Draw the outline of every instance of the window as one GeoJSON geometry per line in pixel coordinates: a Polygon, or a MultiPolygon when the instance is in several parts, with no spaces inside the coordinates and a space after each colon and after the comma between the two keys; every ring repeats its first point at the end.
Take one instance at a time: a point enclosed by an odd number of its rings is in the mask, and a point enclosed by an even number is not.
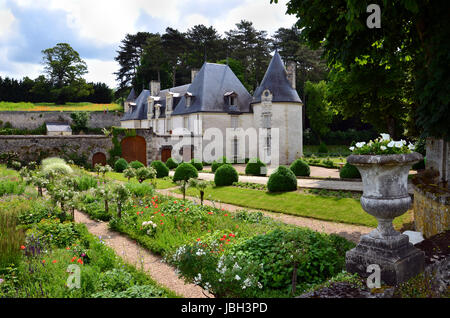
{"type": "Polygon", "coordinates": [[[230,106],[235,106],[236,104],[236,96],[233,96],[233,95],[229,97],[230,101],[230,106]]]}
{"type": "Polygon", "coordinates": [[[233,139],[233,161],[236,162],[237,162],[238,156],[238,139],[239,138],[235,137],[233,139]]]}
{"type": "Polygon", "coordinates": [[[239,117],[237,116],[231,116],[231,128],[235,129],[239,127],[239,117]]]}
{"type": "Polygon", "coordinates": [[[267,130],[267,134],[265,138],[265,147],[264,147],[266,151],[267,156],[270,156],[271,154],[271,132],[270,128],[268,129],[267,130]]]}
{"type": "Polygon", "coordinates": [[[183,127],[188,130],[190,131],[189,122],[189,117],[184,117],[183,120],[184,120],[184,124],[183,127]]]}
{"type": "Polygon", "coordinates": [[[192,97],[188,96],[186,98],[186,107],[190,107],[191,105],[191,98],[192,97]]]}

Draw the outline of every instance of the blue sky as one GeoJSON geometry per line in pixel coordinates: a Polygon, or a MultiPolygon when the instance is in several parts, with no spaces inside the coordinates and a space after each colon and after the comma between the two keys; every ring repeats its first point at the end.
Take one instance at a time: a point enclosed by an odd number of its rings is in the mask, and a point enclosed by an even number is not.
{"type": "Polygon", "coordinates": [[[67,42],[76,50],[87,63],[89,73],[84,77],[89,81],[99,81],[107,83],[111,88],[116,86],[114,73],[119,68],[114,59],[121,40],[128,33],[143,31],[163,33],[167,26],[183,31],[197,24],[203,24],[214,27],[221,33],[233,29],[236,23],[243,19],[252,21],[257,29],[266,30],[271,34],[280,27],[290,27],[296,22],[296,17],[285,15],[287,0],[280,0],[278,4],[270,4],[270,0],[100,0],[0,0],[0,76],[19,78],[26,76],[34,78],[42,73],[42,50],[51,47],[61,42],[67,42]]]}

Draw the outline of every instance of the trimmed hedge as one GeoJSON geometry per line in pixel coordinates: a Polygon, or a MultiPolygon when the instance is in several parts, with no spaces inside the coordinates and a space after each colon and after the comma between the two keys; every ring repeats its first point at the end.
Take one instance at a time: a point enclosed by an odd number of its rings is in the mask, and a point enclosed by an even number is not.
{"type": "Polygon", "coordinates": [[[347,163],[341,168],[340,173],[340,178],[353,178],[357,179],[361,178],[361,176],[359,171],[355,166],[348,163],[347,163]]]}
{"type": "Polygon", "coordinates": [[[169,169],[162,161],[158,160],[151,162],[151,167],[153,167],[156,171],[157,175],[156,176],[157,178],[161,178],[165,177],[169,175],[169,169]]]}
{"type": "Polygon", "coordinates": [[[181,180],[187,181],[191,178],[197,178],[198,176],[198,172],[197,170],[192,164],[188,163],[182,163],[176,168],[175,173],[173,179],[174,182],[179,181],[183,181],[181,180]]]}
{"type": "Polygon", "coordinates": [[[203,165],[201,161],[194,159],[193,159],[189,162],[199,171],[203,170],[203,165]]]}
{"type": "Polygon", "coordinates": [[[166,161],[165,165],[171,170],[174,169],[178,167],[178,164],[174,159],[170,158],[166,161]]]}
{"type": "Polygon", "coordinates": [[[216,186],[227,186],[231,185],[235,182],[238,182],[238,177],[239,179],[238,173],[234,167],[230,164],[224,164],[218,168],[215,173],[214,181],[216,186]]]}
{"type": "Polygon", "coordinates": [[[310,168],[308,164],[304,161],[300,159],[296,159],[290,166],[290,170],[296,175],[294,176],[310,176],[310,168]]]}
{"type": "Polygon", "coordinates": [[[248,161],[247,166],[246,164],[245,174],[247,175],[266,176],[267,173],[266,164],[262,162],[259,158],[255,158],[253,159],[248,161]]]}
{"type": "Polygon", "coordinates": [[[137,161],[133,161],[128,164],[132,167],[132,168],[137,170],[138,169],[144,167],[145,167],[145,165],[139,161],[135,160],[137,161]]]}
{"type": "Polygon", "coordinates": [[[328,153],[328,150],[326,144],[322,142],[322,144],[321,142],[318,148],[318,153],[328,153]]]}
{"type": "Polygon", "coordinates": [[[280,192],[293,191],[297,189],[297,180],[295,175],[290,169],[283,166],[279,166],[275,172],[270,175],[267,185],[269,192],[280,192]]]}
{"type": "Polygon", "coordinates": [[[114,164],[114,170],[117,172],[121,173],[128,167],[128,163],[125,159],[121,158],[119,158],[114,164]]]}

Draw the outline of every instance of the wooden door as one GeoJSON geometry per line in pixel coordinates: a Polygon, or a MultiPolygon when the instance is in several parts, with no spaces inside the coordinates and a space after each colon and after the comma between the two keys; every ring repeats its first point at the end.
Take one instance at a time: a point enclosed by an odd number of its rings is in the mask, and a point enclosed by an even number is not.
{"type": "Polygon", "coordinates": [[[106,165],[106,156],[105,154],[101,152],[98,152],[94,154],[92,158],[92,164],[93,168],[96,164],[106,165]]]}
{"type": "Polygon", "coordinates": [[[163,148],[161,151],[161,160],[162,162],[166,162],[170,157],[171,159],[171,149],[169,148],[163,148]]]}
{"type": "Polygon", "coordinates": [[[121,142],[122,153],[122,157],[129,162],[138,160],[146,166],[147,165],[146,154],[146,142],[144,138],[140,136],[136,136],[134,137],[128,137],[124,138],[121,142]]]}

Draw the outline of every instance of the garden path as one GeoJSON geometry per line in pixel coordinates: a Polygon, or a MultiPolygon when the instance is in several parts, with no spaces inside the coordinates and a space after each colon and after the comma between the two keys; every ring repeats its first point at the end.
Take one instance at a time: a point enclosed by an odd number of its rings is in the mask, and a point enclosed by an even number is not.
{"type": "Polygon", "coordinates": [[[124,235],[113,231],[109,229],[106,222],[100,222],[92,220],[85,214],[79,211],[75,211],[75,221],[86,225],[90,233],[98,237],[114,250],[116,254],[129,263],[149,274],[157,283],[166,287],[182,297],[189,298],[203,298],[208,297],[213,298],[213,295],[209,294],[205,295],[200,287],[193,284],[185,284],[183,280],[178,277],[173,267],[163,262],[161,257],[152,253],[129,238],[124,235]]]}
{"type": "MultiPolygon", "coordinates": [[[[213,202],[208,200],[204,200],[204,205],[213,206],[224,209],[231,212],[242,210],[244,209],[250,211],[262,211],[264,214],[284,223],[302,227],[306,227],[316,231],[331,234],[331,233],[336,234],[356,243],[358,243],[361,235],[366,234],[373,230],[373,228],[357,225],[338,223],[303,217],[283,214],[260,210],[246,208],[230,204],[218,202],[213,202]]],[[[171,192],[178,187],[173,188],[157,190],[158,193],[178,198],[183,198],[182,194],[171,192]]],[[[186,199],[192,200],[198,202],[200,202],[199,198],[187,196],[186,199]]]]}
{"type": "MultiPolygon", "coordinates": [[[[363,185],[361,181],[345,181],[313,179],[302,178],[297,180],[297,186],[301,188],[307,188],[322,189],[333,190],[352,191],[363,192],[363,185]]],[[[261,184],[267,184],[268,177],[258,176],[249,176],[239,175],[239,182],[247,182],[261,184]]],[[[214,174],[210,173],[204,173],[198,172],[198,178],[204,180],[210,181],[214,181],[214,174]]],[[[411,184],[408,184],[408,192],[413,195],[413,189],[411,184]]],[[[170,172],[169,176],[173,176],[175,172],[171,171],[170,172]]]]}

